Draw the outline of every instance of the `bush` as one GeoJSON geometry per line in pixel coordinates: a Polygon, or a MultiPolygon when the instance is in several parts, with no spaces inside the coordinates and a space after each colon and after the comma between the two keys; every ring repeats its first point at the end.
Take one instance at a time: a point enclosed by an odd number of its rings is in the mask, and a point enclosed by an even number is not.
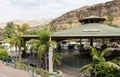
{"type": "Polygon", "coordinates": [[[33,67],[25,63],[23,63],[19,61],[15,63],[15,67],[21,69],[26,70],[30,70],[28,71],[32,70],[30,71],[34,70],[34,72],[42,77],[49,77],[49,72],[48,71],[41,68],[33,67]]]}
{"type": "Polygon", "coordinates": [[[8,54],[7,50],[3,49],[0,49],[0,60],[2,60],[6,58],[8,58],[8,54]]]}
{"type": "Polygon", "coordinates": [[[49,77],[49,75],[48,71],[41,68],[39,69],[36,68],[35,71],[37,74],[41,75],[41,77],[49,77]]]}
{"type": "Polygon", "coordinates": [[[4,46],[0,45],[0,48],[4,48],[4,46]]]}
{"type": "Polygon", "coordinates": [[[91,77],[119,77],[120,75],[120,70],[113,68],[109,67],[108,64],[104,63],[98,63],[100,64],[96,64],[94,65],[92,70],[91,71],[91,77]]]}

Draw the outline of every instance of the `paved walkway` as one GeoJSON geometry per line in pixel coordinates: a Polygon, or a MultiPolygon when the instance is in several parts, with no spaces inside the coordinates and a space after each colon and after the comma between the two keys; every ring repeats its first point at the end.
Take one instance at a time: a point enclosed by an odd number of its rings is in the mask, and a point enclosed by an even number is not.
{"type": "Polygon", "coordinates": [[[26,72],[22,70],[15,69],[9,66],[5,66],[0,60],[0,77],[31,77],[30,73],[26,72]]]}
{"type": "Polygon", "coordinates": [[[78,77],[80,72],[79,73],[79,69],[77,68],[70,67],[65,65],[60,65],[62,66],[58,67],[58,70],[62,71],[63,74],[62,77],[78,77]]]}

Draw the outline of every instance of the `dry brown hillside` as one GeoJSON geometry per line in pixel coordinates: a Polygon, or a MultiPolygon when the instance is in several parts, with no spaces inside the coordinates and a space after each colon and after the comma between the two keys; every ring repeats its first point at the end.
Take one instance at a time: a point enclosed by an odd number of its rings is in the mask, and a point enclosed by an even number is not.
{"type": "MultiPolygon", "coordinates": [[[[42,27],[43,26],[47,24],[52,20],[50,19],[36,19],[34,20],[15,20],[12,22],[16,24],[20,24],[20,25],[25,23],[29,24],[32,29],[34,28],[38,28],[37,29],[42,27]]],[[[4,23],[0,22],[0,28],[4,28],[6,25],[6,23],[4,23]]]]}
{"type": "Polygon", "coordinates": [[[105,2],[107,3],[102,3],[90,6],[85,6],[81,8],[77,9],[71,11],[66,13],[67,14],[64,14],[61,16],[51,21],[51,24],[57,28],[57,30],[58,30],[74,27],[79,26],[80,24],[78,21],[79,19],[92,15],[100,16],[105,17],[112,13],[113,14],[115,18],[113,23],[118,24],[116,25],[120,25],[120,0],[112,0],[114,1],[105,2]]]}

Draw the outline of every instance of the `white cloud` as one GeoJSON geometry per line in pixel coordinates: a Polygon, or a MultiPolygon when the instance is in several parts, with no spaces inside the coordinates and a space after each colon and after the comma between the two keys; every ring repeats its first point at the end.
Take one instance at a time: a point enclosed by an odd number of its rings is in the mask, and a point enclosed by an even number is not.
{"type": "Polygon", "coordinates": [[[74,9],[80,8],[82,6],[86,5],[90,5],[103,2],[110,1],[108,0],[0,0],[0,21],[9,21],[19,19],[30,19],[45,18],[54,18],[61,15],[66,12],[74,9]]]}

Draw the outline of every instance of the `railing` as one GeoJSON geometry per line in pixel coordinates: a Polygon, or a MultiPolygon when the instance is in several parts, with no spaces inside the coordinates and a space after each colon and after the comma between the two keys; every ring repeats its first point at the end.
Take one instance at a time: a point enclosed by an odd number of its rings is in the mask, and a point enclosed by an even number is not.
{"type": "Polygon", "coordinates": [[[10,66],[16,69],[23,70],[31,74],[31,77],[40,77],[46,75],[46,77],[49,77],[49,73],[46,71],[42,69],[40,69],[36,67],[29,63],[26,63],[26,61],[25,60],[22,60],[20,61],[14,58],[3,59],[2,61],[3,61],[3,62],[6,66],[10,66]],[[43,74],[45,74],[43,75],[43,74]],[[42,74],[42,75],[41,74],[42,74]],[[41,75],[41,76],[40,75],[41,75]]]}

